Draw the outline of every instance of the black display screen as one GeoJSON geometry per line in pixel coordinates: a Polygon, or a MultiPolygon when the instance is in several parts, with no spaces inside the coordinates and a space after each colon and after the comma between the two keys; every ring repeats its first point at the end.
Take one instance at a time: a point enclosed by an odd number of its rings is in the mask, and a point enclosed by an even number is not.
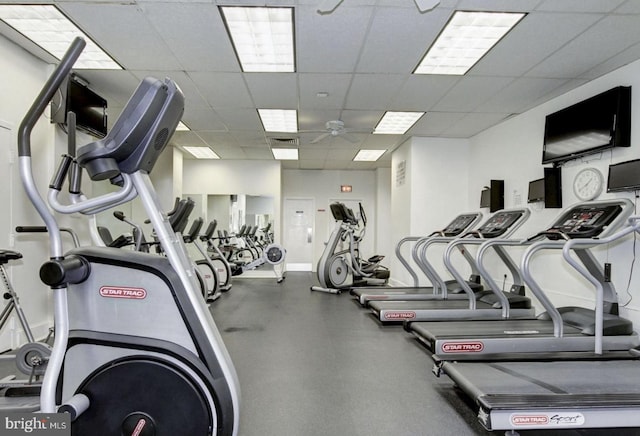
{"type": "Polygon", "coordinates": [[[540,201],[544,201],[545,197],[545,182],[544,178],[529,182],[528,193],[528,203],[538,202],[540,201]]]}
{"type": "Polygon", "coordinates": [[[542,163],[559,163],[592,153],[596,153],[603,150],[614,147],[630,147],[631,105],[631,87],[617,87],[554,113],[547,116],[545,120],[544,145],[542,163]]]}
{"type": "Polygon", "coordinates": [[[640,190],[640,159],[613,164],[609,166],[607,188],[607,192],[628,191],[640,190]]]}

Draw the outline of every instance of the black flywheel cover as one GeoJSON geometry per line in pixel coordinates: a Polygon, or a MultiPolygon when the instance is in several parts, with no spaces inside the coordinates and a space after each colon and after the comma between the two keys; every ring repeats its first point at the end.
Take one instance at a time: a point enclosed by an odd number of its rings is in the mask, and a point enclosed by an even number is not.
{"type": "Polygon", "coordinates": [[[200,388],[182,372],[167,363],[143,359],[125,360],[103,368],[91,376],[78,391],[90,397],[90,407],[72,423],[72,436],[133,436],[176,436],[180,435],[201,436],[211,435],[212,413],[200,388]]]}

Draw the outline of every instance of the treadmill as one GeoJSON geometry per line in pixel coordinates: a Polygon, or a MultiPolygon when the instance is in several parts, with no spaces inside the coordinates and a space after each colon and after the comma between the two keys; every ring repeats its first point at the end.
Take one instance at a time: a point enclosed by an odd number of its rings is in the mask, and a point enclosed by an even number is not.
{"type": "MultiPolygon", "coordinates": [[[[509,317],[518,318],[531,318],[535,315],[530,300],[525,295],[522,287],[517,287],[521,292],[503,292],[496,289],[475,294],[453,266],[451,256],[455,249],[464,249],[468,245],[478,245],[488,239],[509,236],[519,228],[531,214],[528,208],[516,208],[495,212],[476,230],[467,233],[453,241],[449,238],[432,238],[424,244],[423,251],[429,244],[442,243],[448,244],[445,254],[445,264],[465,292],[466,299],[448,299],[447,293],[442,299],[427,301],[370,301],[368,305],[372,312],[381,323],[396,323],[406,321],[441,321],[455,319],[492,319],[509,317]]],[[[519,270],[507,253],[500,246],[495,249],[514,276],[514,282],[520,282],[519,270]]],[[[442,283],[442,280],[432,265],[430,269],[435,281],[442,283]]],[[[423,264],[430,265],[425,255],[422,259],[423,264]]],[[[441,287],[442,292],[446,292],[446,287],[441,287]]]]}
{"type": "MultiPolygon", "coordinates": [[[[452,380],[475,404],[478,409],[477,417],[487,430],[531,430],[602,428],[614,427],[619,428],[640,427],[640,384],[636,383],[640,374],[640,350],[632,349],[627,352],[625,360],[609,360],[611,353],[606,353],[603,349],[601,324],[595,337],[593,354],[599,358],[584,360],[554,360],[550,352],[541,356],[545,361],[483,362],[444,362],[442,369],[452,380]]],[[[629,226],[611,236],[595,239],[574,239],[564,244],[563,255],[568,263],[594,285],[597,295],[601,296],[604,292],[602,277],[589,270],[583,262],[578,262],[570,255],[582,249],[613,242],[631,233],[640,231],[640,217],[629,218],[629,226]]],[[[602,298],[596,298],[598,309],[605,305],[602,298]]]]}
{"type": "MultiPolygon", "coordinates": [[[[594,346],[594,336],[602,332],[604,350],[627,350],[640,344],[631,322],[619,316],[616,290],[589,249],[594,243],[612,234],[625,223],[633,210],[633,204],[628,198],[578,203],[568,208],[560,214],[548,230],[538,233],[521,244],[530,244],[522,257],[521,267],[525,282],[546,311],[534,319],[508,319],[489,321],[405,322],[405,330],[412,332],[433,354],[437,365],[446,360],[488,360],[500,358],[512,359],[520,353],[524,353],[520,358],[547,352],[579,352],[592,350],[594,346]],[[573,251],[579,260],[574,267],[583,269],[585,276],[596,277],[602,289],[602,310],[596,310],[579,307],[569,307],[555,308],[530,273],[530,263],[535,254],[545,249],[563,249],[573,239],[577,245],[573,251]]],[[[488,274],[484,268],[482,256],[484,252],[481,247],[478,253],[478,268],[484,279],[488,274]]]]}
{"type": "MultiPolygon", "coordinates": [[[[451,280],[439,283],[434,283],[433,274],[428,264],[424,264],[421,259],[420,250],[427,241],[436,237],[447,238],[452,241],[457,237],[470,230],[483,218],[481,212],[460,214],[443,229],[436,231],[425,237],[405,237],[396,245],[396,256],[413,277],[414,286],[390,287],[373,289],[369,287],[352,287],[350,292],[362,306],[367,306],[369,301],[375,300],[394,301],[443,299],[448,293],[452,299],[467,297],[457,280],[451,280]],[[403,243],[415,241],[412,251],[412,257],[416,263],[434,286],[419,286],[417,276],[401,253],[400,249],[403,243]],[[443,286],[446,290],[442,291],[443,286]]],[[[468,283],[475,293],[483,290],[475,264],[475,259],[464,249],[462,253],[471,266],[472,273],[468,283]]]]}

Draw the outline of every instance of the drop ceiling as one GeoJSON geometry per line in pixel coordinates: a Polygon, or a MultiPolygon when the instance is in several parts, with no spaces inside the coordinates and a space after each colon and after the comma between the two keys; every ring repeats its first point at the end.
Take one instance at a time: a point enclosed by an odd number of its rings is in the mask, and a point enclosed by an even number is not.
{"type": "MultiPolygon", "coordinates": [[[[413,136],[468,138],[515,114],[521,113],[569,90],[640,58],[640,1],[632,0],[442,0],[435,9],[421,14],[413,0],[343,0],[332,13],[320,14],[316,10],[322,0],[256,0],[78,1],[72,0],[53,3],[102,47],[125,69],[118,71],[82,70],[78,73],[90,82],[90,87],[107,98],[112,121],[140,80],[148,75],[174,78],[184,91],[187,103],[183,120],[192,131],[175,133],[173,146],[209,146],[223,159],[271,160],[271,138],[299,140],[299,161],[282,161],[283,168],[318,169],[372,169],[390,166],[391,151],[413,136]],[[217,7],[223,5],[294,6],[296,73],[243,73],[217,7]],[[410,74],[455,10],[527,12],[527,16],[464,76],[431,76],[410,74]],[[300,133],[278,134],[264,132],[256,108],[297,109],[300,133]],[[370,133],[386,111],[425,111],[425,115],[404,135],[374,135],[370,133]],[[312,141],[325,131],[326,121],[342,120],[356,143],[332,136],[312,145],[312,141]],[[352,162],[359,149],[381,149],[388,150],[377,162],[352,162]]],[[[5,27],[0,32],[21,43],[5,27]]],[[[34,54],[45,56],[26,44],[34,54]]]]}

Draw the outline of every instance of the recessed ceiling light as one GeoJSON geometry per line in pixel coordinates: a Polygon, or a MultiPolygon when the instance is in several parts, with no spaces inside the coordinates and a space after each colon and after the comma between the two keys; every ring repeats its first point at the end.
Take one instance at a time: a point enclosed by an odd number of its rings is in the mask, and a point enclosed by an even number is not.
{"type": "Polygon", "coordinates": [[[273,155],[276,160],[298,160],[298,148],[271,148],[273,155]]]}
{"type": "Polygon", "coordinates": [[[416,74],[463,75],[474,65],[511,29],[527,14],[521,13],[484,12],[476,12],[456,11],[413,73],[416,74]]]}
{"type": "Polygon", "coordinates": [[[258,112],[265,131],[270,132],[298,132],[297,117],[297,110],[267,109],[258,109],[258,112]]]}
{"type": "Polygon", "coordinates": [[[251,7],[225,6],[220,8],[238,58],[244,72],[295,72],[293,16],[293,8],[285,7],[251,7]]]}
{"type": "Polygon", "coordinates": [[[83,32],[54,6],[50,5],[0,5],[0,19],[53,56],[60,60],[72,42],[74,38],[79,36],[85,39],[86,45],[78,60],[73,67],[77,69],[122,69],[117,63],[83,32]]]}
{"type": "Polygon", "coordinates": [[[387,150],[368,150],[364,149],[360,150],[354,158],[353,161],[377,161],[387,150]]]}
{"type": "Polygon", "coordinates": [[[221,159],[213,150],[208,147],[196,146],[184,146],[183,149],[191,154],[198,159],[221,159]]]}
{"type": "Polygon", "coordinates": [[[413,126],[424,114],[424,112],[399,112],[387,111],[383,117],[375,128],[372,134],[403,134],[413,126]]]}

